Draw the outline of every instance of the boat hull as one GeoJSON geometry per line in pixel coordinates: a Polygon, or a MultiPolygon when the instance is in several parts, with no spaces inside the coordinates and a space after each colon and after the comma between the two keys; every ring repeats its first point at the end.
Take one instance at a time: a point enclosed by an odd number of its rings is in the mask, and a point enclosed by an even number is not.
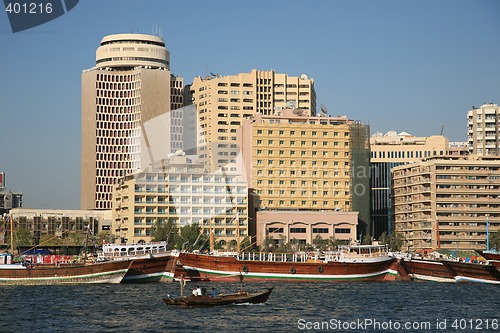
{"type": "Polygon", "coordinates": [[[170,282],[173,280],[174,274],[171,270],[174,259],[170,256],[162,256],[158,257],[146,258],[138,259],[134,259],[128,271],[124,277],[121,283],[139,283],[170,282]]]}
{"type": "Polygon", "coordinates": [[[84,265],[64,265],[58,266],[50,265],[42,265],[30,267],[26,267],[19,265],[8,264],[6,265],[0,265],[0,285],[42,285],[65,284],[111,283],[120,283],[131,265],[132,261],[121,261],[117,262],[107,262],[84,265]]]}
{"type": "Polygon", "coordinates": [[[379,257],[360,259],[356,261],[309,262],[285,262],[250,260],[239,260],[234,257],[217,256],[182,253],[178,258],[188,279],[192,281],[239,281],[242,277],[246,280],[259,281],[344,281],[384,281],[387,274],[397,275],[397,271],[392,270],[391,266],[395,259],[390,257],[379,257]]]}
{"type": "Polygon", "coordinates": [[[248,303],[253,304],[265,303],[271,294],[273,289],[271,288],[263,292],[253,294],[242,291],[235,294],[221,295],[213,297],[211,296],[191,296],[174,298],[168,297],[163,299],[164,303],[168,305],[199,307],[206,307],[248,303]]]}
{"type": "Polygon", "coordinates": [[[476,250],[476,252],[477,252],[491,264],[497,268],[499,271],[500,269],[500,253],[493,253],[486,251],[480,250],[476,250]]]}
{"type": "Polygon", "coordinates": [[[440,261],[431,260],[413,259],[405,259],[401,260],[401,264],[408,274],[412,280],[455,283],[456,281],[454,272],[450,270],[440,261]]]}
{"type": "Polygon", "coordinates": [[[449,269],[455,272],[455,277],[454,277],[457,282],[470,282],[479,283],[500,284],[500,273],[494,265],[488,264],[489,265],[483,264],[469,263],[449,261],[443,261],[443,264],[449,269]]]}

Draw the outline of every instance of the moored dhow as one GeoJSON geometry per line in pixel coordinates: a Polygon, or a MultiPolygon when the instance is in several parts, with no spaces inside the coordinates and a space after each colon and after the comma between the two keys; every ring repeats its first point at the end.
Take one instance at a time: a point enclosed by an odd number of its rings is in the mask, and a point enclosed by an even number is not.
{"type": "Polygon", "coordinates": [[[458,282],[474,282],[481,283],[500,284],[500,271],[498,271],[496,267],[490,264],[473,263],[442,260],[443,263],[447,268],[455,273],[454,279],[458,282]]]}
{"type": "Polygon", "coordinates": [[[496,268],[500,270],[500,252],[493,250],[476,250],[479,254],[491,264],[495,266],[496,268]]]}
{"type": "Polygon", "coordinates": [[[184,253],[179,254],[178,260],[188,278],[192,281],[237,281],[241,279],[256,281],[305,281],[309,282],[318,281],[385,281],[387,275],[398,275],[397,271],[390,268],[396,259],[390,256],[372,253],[368,254],[363,254],[350,250],[327,253],[301,253],[287,254],[265,253],[251,253],[232,255],[223,255],[184,253]]]}
{"type": "Polygon", "coordinates": [[[177,252],[166,251],[166,242],[154,242],[156,243],[138,244],[103,244],[103,251],[98,255],[99,260],[111,260],[115,261],[124,260],[133,260],[133,262],[121,283],[163,282],[172,282],[174,275],[175,265],[177,258],[177,252]]]}
{"type": "Polygon", "coordinates": [[[406,271],[409,277],[413,280],[456,283],[454,272],[449,269],[444,265],[442,261],[438,260],[426,259],[422,259],[404,258],[406,259],[401,259],[400,263],[406,271]]]}
{"type": "Polygon", "coordinates": [[[28,263],[13,263],[13,256],[10,254],[0,254],[0,285],[42,285],[65,284],[109,283],[120,283],[127,272],[132,262],[132,260],[114,261],[86,264],[43,265],[39,265],[28,263]]]}

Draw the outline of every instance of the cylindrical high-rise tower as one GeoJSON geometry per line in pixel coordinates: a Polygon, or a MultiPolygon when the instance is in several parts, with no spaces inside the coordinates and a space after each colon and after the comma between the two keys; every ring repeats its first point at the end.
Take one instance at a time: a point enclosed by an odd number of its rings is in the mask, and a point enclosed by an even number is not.
{"type": "Polygon", "coordinates": [[[82,138],[81,209],[112,209],[112,188],[127,174],[144,168],[144,154],[148,154],[147,148],[150,147],[144,125],[147,121],[164,114],[170,111],[170,56],[162,37],[142,34],[115,34],[103,38],[96,52],[96,66],[82,72],[82,138]]]}

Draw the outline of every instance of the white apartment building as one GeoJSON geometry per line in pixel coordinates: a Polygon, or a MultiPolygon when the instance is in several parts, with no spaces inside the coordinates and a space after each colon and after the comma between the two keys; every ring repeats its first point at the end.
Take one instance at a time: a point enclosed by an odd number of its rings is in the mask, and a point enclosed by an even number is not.
{"type": "Polygon", "coordinates": [[[213,173],[206,171],[203,165],[190,163],[183,153],[176,153],[167,160],[145,171],[132,175],[128,175],[115,189],[113,193],[113,232],[128,243],[148,242],[152,240],[151,229],[155,222],[162,223],[172,221],[179,227],[194,224],[199,224],[205,234],[209,234],[210,230],[214,231],[215,241],[223,245],[240,237],[248,236],[248,186],[237,174],[223,172],[213,173]]]}

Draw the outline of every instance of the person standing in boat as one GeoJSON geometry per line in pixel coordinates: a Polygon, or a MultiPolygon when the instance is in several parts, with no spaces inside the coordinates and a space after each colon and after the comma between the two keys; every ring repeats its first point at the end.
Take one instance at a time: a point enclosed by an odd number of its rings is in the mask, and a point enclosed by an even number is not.
{"type": "Polygon", "coordinates": [[[213,286],[212,288],[211,295],[212,297],[216,297],[218,295],[217,291],[213,286]]]}

